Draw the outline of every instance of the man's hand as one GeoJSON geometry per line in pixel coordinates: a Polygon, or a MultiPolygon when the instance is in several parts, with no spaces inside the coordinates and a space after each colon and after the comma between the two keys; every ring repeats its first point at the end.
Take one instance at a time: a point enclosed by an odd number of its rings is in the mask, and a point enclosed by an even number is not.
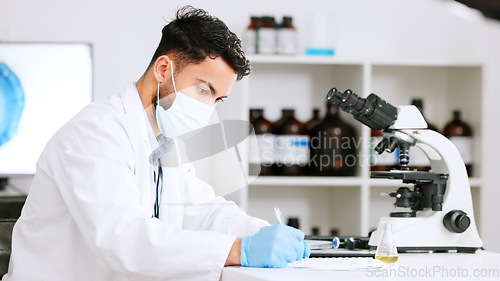
{"type": "Polygon", "coordinates": [[[309,257],[310,253],[310,245],[304,241],[304,233],[297,229],[281,224],[276,225],[264,228],[252,236],[246,236],[241,238],[241,245],[240,260],[242,266],[251,267],[286,267],[288,263],[294,261],[309,257]]]}
{"type": "Polygon", "coordinates": [[[240,262],[240,254],[241,242],[241,238],[237,238],[234,242],[232,246],[228,256],[225,263],[225,266],[228,266],[241,265],[240,262]]]}

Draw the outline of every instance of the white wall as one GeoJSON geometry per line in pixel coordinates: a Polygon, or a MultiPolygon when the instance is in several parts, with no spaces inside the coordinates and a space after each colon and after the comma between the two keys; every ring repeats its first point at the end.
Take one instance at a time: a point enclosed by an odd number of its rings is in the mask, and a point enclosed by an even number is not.
{"type": "Polygon", "coordinates": [[[187,3],[203,8],[223,19],[232,30],[241,35],[251,14],[270,14],[279,17],[285,14],[294,16],[296,25],[304,38],[310,17],[317,11],[327,12],[331,15],[333,26],[331,31],[336,40],[338,56],[359,58],[412,57],[437,58],[442,57],[484,57],[485,53],[481,43],[485,38],[500,34],[500,27],[493,24],[486,26],[470,23],[457,17],[445,10],[444,0],[415,0],[411,1],[381,0],[376,1],[364,0],[343,1],[339,0],[311,0],[306,2],[278,0],[230,1],[215,0],[211,1],[162,1],[156,0],[144,1],[132,0],[120,1],[116,0],[100,1],[96,0],[78,1],[50,0],[43,1],[31,0],[1,0],[0,5],[0,41],[25,41],[90,42],[94,45],[95,65],[95,99],[101,99],[120,90],[123,85],[131,79],[137,79],[145,69],[160,38],[162,26],[174,16],[176,8],[187,3]]]}
{"type": "MultiPolygon", "coordinates": [[[[338,57],[362,59],[413,58],[438,59],[467,58],[484,61],[486,65],[485,78],[485,107],[482,113],[485,117],[484,128],[499,128],[495,121],[500,119],[500,111],[490,104],[499,100],[500,86],[499,78],[500,72],[500,22],[487,21],[480,23],[470,22],[451,13],[444,0],[411,0],[406,1],[390,0],[318,0],[300,1],[278,0],[228,1],[217,0],[209,1],[196,0],[188,2],[178,0],[164,1],[114,0],[102,1],[94,0],[78,1],[56,0],[1,0],[0,5],[0,41],[33,41],[88,42],[94,46],[95,70],[94,99],[99,100],[117,92],[131,79],[137,79],[145,69],[160,38],[161,29],[168,19],[172,18],[177,7],[188,3],[205,9],[225,21],[232,30],[241,35],[251,15],[271,14],[280,17],[284,14],[292,15],[303,39],[311,16],[317,11],[328,12],[332,20],[331,32],[335,39],[338,57]]],[[[495,198],[500,198],[495,169],[483,173],[483,185],[486,190],[482,192],[482,234],[487,249],[500,251],[500,244],[495,240],[500,234],[499,226],[492,222],[497,222],[495,198]]],[[[494,165],[500,157],[500,152],[495,146],[500,133],[496,130],[483,143],[486,162],[494,165]]]]}

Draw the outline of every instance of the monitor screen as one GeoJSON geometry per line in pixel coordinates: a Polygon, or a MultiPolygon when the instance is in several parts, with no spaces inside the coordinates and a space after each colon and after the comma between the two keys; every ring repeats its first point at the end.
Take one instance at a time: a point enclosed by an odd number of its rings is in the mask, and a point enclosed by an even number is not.
{"type": "Polygon", "coordinates": [[[30,175],[35,173],[36,162],[48,141],[54,133],[92,100],[92,45],[79,43],[10,43],[0,42],[0,177],[7,177],[13,175],[30,175]]]}

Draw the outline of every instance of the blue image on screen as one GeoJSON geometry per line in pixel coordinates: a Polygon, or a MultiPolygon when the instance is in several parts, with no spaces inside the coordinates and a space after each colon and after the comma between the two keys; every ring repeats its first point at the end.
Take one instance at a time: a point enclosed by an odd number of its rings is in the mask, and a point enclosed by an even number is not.
{"type": "Polygon", "coordinates": [[[19,122],[25,103],[24,93],[20,81],[13,71],[8,68],[6,64],[0,62],[0,146],[9,141],[16,133],[18,128],[19,122]]]}

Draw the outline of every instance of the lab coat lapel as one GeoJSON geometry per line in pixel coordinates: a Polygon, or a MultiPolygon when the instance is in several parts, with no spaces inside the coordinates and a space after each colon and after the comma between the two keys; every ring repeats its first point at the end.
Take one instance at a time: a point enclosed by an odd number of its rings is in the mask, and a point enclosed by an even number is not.
{"type": "Polygon", "coordinates": [[[149,144],[147,126],[146,128],[147,123],[146,114],[141,101],[136,87],[134,82],[130,82],[120,93],[120,96],[122,100],[124,110],[130,122],[140,131],[140,135],[147,145],[149,151],[149,144]]]}
{"type": "Polygon", "coordinates": [[[151,163],[148,160],[152,150],[148,135],[148,126],[150,126],[136,87],[134,82],[130,82],[120,93],[120,97],[122,101],[123,108],[129,122],[133,124],[138,131],[137,136],[130,136],[134,146],[135,154],[137,161],[135,168],[135,173],[137,177],[137,183],[141,196],[141,205],[151,211],[150,213],[152,214],[155,197],[155,193],[153,192],[155,188],[153,170],[151,163]]]}
{"type": "MultiPolygon", "coordinates": [[[[138,93],[135,83],[131,83],[120,93],[125,113],[130,122],[133,123],[140,133],[137,139],[141,138],[143,143],[141,153],[136,152],[136,159],[140,160],[136,167],[136,174],[138,178],[140,193],[145,196],[141,196],[141,204],[151,210],[150,214],[153,214],[153,208],[156,197],[156,186],[154,180],[153,170],[156,169],[149,161],[149,156],[159,145],[150,125],[138,93]]],[[[163,190],[161,194],[160,219],[163,222],[182,227],[185,202],[186,183],[183,176],[183,168],[178,166],[172,167],[171,163],[163,163],[163,190]]]]}

